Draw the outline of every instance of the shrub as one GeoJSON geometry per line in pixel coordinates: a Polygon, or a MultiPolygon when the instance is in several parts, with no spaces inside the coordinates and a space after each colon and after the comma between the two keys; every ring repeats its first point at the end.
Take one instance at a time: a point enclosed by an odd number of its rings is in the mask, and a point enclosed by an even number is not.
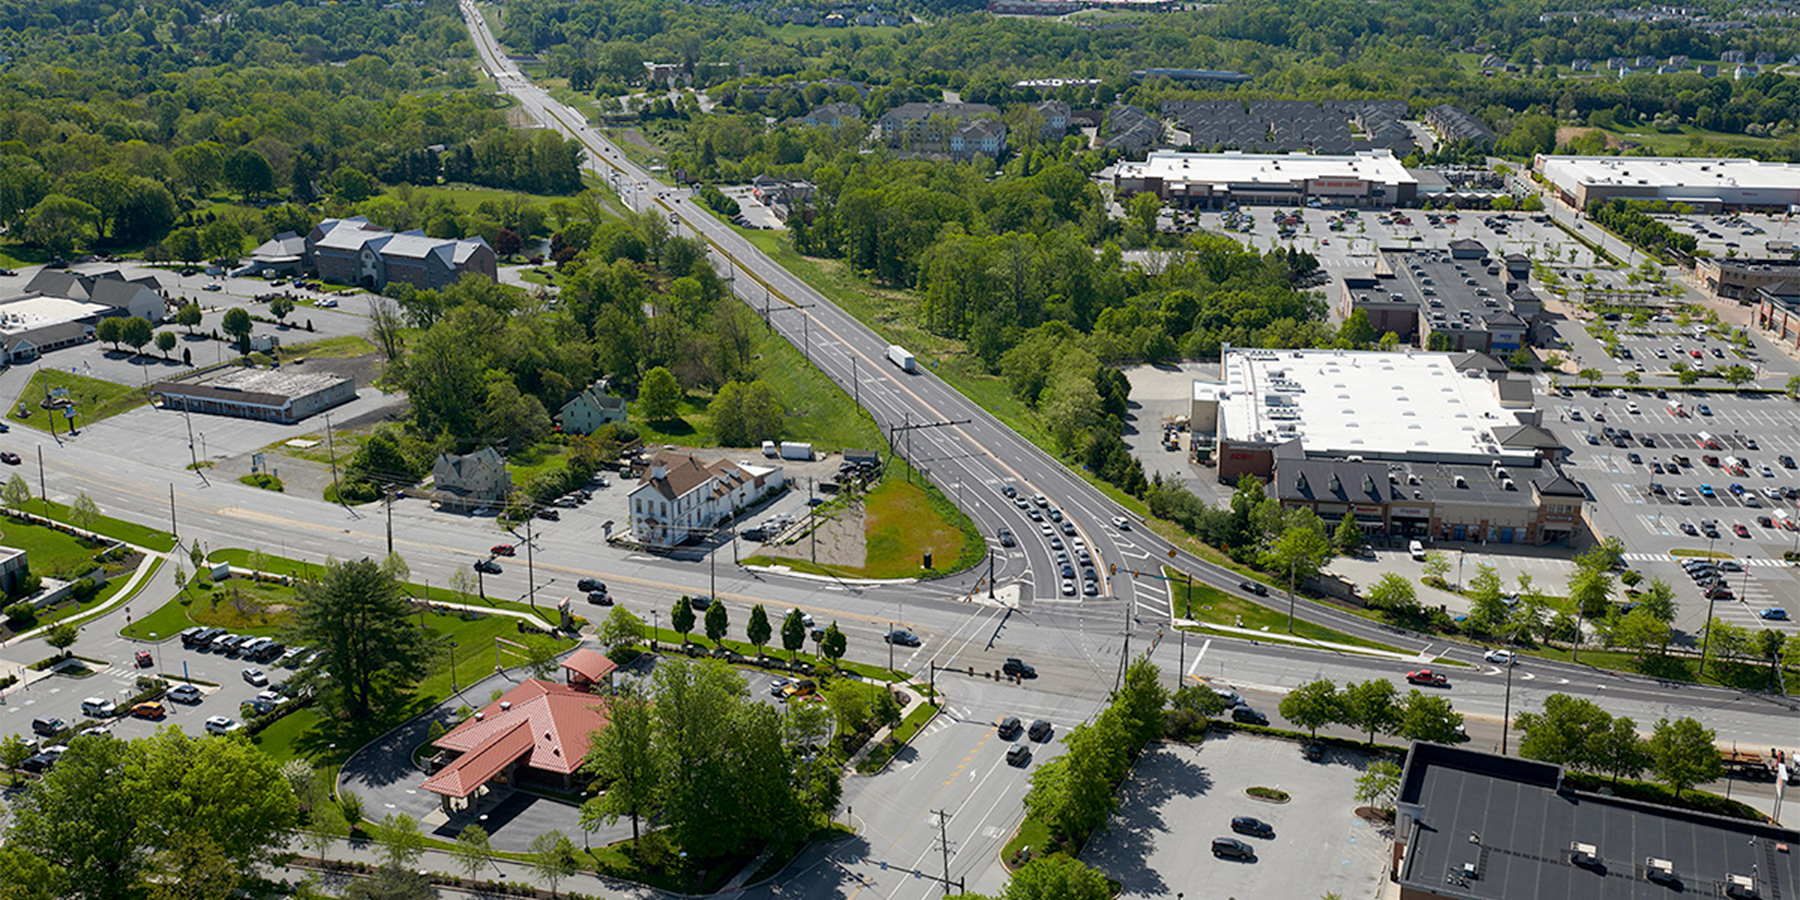
{"type": "Polygon", "coordinates": [[[74,582],[71,588],[72,595],[79,601],[85,601],[93,597],[99,591],[101,584],[92,579],[84,577],[74,582]]]}
{"type": "Polygon", "coordinates": [[[15,623],[22,623],[35,618],[36,610],[30,603],[20,601],[6,606],[0,613],[9,621],[15,623]]]}

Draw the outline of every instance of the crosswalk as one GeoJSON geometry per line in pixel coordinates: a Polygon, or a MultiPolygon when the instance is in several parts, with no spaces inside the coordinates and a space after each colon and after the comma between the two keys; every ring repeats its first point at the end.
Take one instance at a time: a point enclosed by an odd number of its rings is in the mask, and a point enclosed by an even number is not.
{"type": "MultiPolygon", "coordinates": [[[[1677,562],[1688,557],[1680,557],[1670,554],[1660,553],[1628,552],[1621,555],[1624,561],[1649,563],[1656,562],[1677,562]]],[[[1783,568],[1791,565],[1784,560],[1769,558],[1743,557],[1735,560],[1741,565],[1752,567],[1783,568]]]]}

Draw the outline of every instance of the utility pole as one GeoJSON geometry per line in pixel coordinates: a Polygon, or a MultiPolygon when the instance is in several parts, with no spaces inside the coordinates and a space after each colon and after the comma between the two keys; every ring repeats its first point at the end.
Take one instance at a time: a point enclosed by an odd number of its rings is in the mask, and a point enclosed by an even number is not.
{"type": "Polygon", "coordinates": [[[47,489],[45,485],[45,478],[41,443],[37,445],[38,466],[40,477],[40,500],[43,503],[47,514],[47,489]]]}
{"type": "Polygon", "coordinates": [[[327,427],[328,444],[333,480],[333,493],[341,505],[348,509],[340,493],[333,435],[330,414],[326,412],[324,416],[327,427]]]}
{"type": "Polygon", "coordinates": [[[894,622],[889,622],[890,626],[886,642],[888,646],[888,651],[889,663],[888,668],[889,672],[894,672],[894,644],[893,637],[895,626],[894,622]]]}
{"type": "Polygon", "coordinates": [[[995,599],[994,583],[995,557],[994,551],[990,548],[988,554],[988,560],[989,564],[987,580],[988,584],[988,597],[990,600],[995,599]]]}
{"type": "Polygon", "coordinates": [[[528,508],[526,545],[528,570],[528,603],[535,612],[535,585],[533,552],[532,521],[535,517],[535,513],[528,508]]]}
{"type": "Polygon", "coordinates": [[[948,869],[950,858],[946,829],[949,814],[942,810],[933,810],[939,820],[941,852],[942,850],[943,871],[941,882],[945,897],[950,895],[951,883],[948,874],[948,869]]]}
{"type": "Polygon", "coordinates": [[[1515,664],[1515,658],[1508,658],[1502,729],[1501,755],[1503,756],[1507,753],[1508,741],[1508,735],[1510,724],[1510,695],[1512,676],[1512,669],[1515,664]]]}
{"type": "Polygon", "coordinates": [[[170,500],[171,532],[172,535],[178,535],[176,525],[176,519],[175,496],[172,482],[170,485],[170,500]]]}
{"type": "Polygon", "coordinates": [[[387,554],[391,557],[394,553],[392,523],[392,504],[395,494],[390,490],[384,490],[384,504],[386,508],[386,542],[387,554]]]}
{"type": "Polygon", "coordinates": [[[817,560],[816,553],[816,532],[817,528],[816,507],[814,503],[814,479],[809,476],[808,481],[809,496],[808,498],[809,516],[811,523],[809,530],[809,539],[811,547],[811,561],[816,565],[817,560]]]}

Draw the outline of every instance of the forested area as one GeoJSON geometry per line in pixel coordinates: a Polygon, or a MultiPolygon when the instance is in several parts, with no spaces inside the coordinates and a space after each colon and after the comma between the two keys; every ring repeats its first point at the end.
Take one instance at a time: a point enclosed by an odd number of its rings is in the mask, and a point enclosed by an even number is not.
{"type": "MultiPolygon", "coordinates": [[[[204,4],[176,0],[124,7],[90,2],[0,4],[0,41],[12,59],[0,72],[0,224],[28,244],[59,255],[79,247],[134,248],[162,239],[177,224],[199,229],[224,216],[245,236],[259,239],[304,219],[296,213],[260,217],[216,203],[233,200],[261,206],[285,198],[309,202],[344,189],[350,203],[362,200],[384,183],[436,184],[442,168],[451,180],[513,190],[563,194],[579,188],[579,153],[572,141],[509,131],[500,96],[477,88],[471,44],[450,0],[386,9],[372,3],[300,6],[249,1],[204,4]]],[[[224,235],[215,233],[214,249],[223,255],[224,235]]]]}

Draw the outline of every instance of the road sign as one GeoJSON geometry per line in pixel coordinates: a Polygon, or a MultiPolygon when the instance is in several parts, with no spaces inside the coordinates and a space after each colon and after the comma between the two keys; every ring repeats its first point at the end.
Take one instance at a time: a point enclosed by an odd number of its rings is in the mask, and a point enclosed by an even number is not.
{"type": "Polygon", "coordinates": [[[75,418],[76,414],[75,406],[71,405],[64,408],[65,419],[72,420],[75,418]]]}

